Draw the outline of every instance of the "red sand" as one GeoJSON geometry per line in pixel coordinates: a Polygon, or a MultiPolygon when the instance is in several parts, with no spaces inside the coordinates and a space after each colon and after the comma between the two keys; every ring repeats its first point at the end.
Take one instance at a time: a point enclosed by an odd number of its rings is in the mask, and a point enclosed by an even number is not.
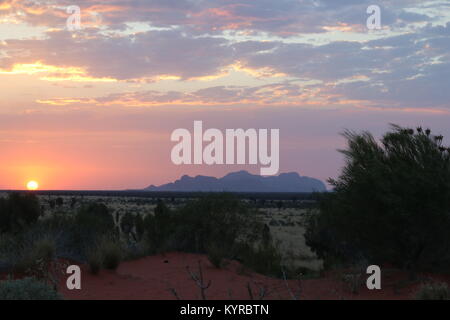
{"type": "MultiPolygon", "coordinates": [[[[255,299],[258,299],[258,293],[261,287],[267,287],[267,293],[263,299],[292,299],[285,281],[242,271],[242,267],[236,262],[231,262],[225,267],[221,269],[214,268],[204,255],[200,255],[181,253],[170,253],[163,255],[147,257],[139,260],[123,262],[116,271],[110,271],[102,270],[99,275],[92,275],[88,270],[87,266],[82,266],[82,289],[69,291],[65,286],[65,280],[61,284],[61,292],[66,299],[154,299],[159,300],[176,299],[173,289],[181,299],[200,299],[200,290],[190,276],[186,269],[188,265],[193,272],[198,272],[198,261],[201,261],[205,282],[211,280],[211,286],[206,291],[206,299],[250,299],[247,286],[250,282],[255,299]]],[[[316,279],[302,280],[300,284],[300,299],[411,299],[420,284],[408,282],[406,273],[391,269],[383,269],[382,290],[375,290],[371,291],[365,288],[365,279],[363,286],[358,294],[352,294],[345,283],[336,275],[329,274],[322,278],[316,279]]],[[[289,280],[288,284],[293,292],[298,292],[299,286],[298,281],[289,280]]],[[[450,277],[432,277],[436,280],[450,282],[450,277]]]]}

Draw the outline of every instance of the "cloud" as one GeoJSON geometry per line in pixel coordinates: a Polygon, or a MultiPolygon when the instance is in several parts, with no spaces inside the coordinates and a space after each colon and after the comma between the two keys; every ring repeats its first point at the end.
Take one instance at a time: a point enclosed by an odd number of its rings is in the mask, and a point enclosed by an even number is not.
{"type": "MultiPolygon", "coordinates": [[[[265,32],[285,36],[289,36],[305,33],[327,32],[327,28],[342,25],[352,26],[350,30],[359,29],[364,26],[367,17],[366,9],[374,1],[341,1],[317,0],[313,1],[301,0],[146,0],[113,0],[109,1],[99,0],[80,0],[76,3],[82,10],[82,20],[85,26],[92,27],[117,29],[123,28],[126,23],[138,22],[151,24],[156,27],[171,28],[175,26],[188,30],[194,30],[205,33],[214,33],[226,31],[245,30],[251,32],[265,32]]],[[[63,28],[68,15],[64,10],[69,6],[75,4],[70,0],[51,0],[47,1],[17,0],[3,1],[1,16],[9,15],[21,21],[36,25],[45,25],[51,28],[63,28]]],[[[414,7],[424,2],[416,0],[401,0],[397,1],[377,1],[383,9],[383,20],[385,24],[400,25],[411,22],[422,22],[432,20],[428,15],[405,11],[409,7],[414,7]]]]}
{"type": "MultiPolygon", "coordinates": [[[[373,106],[431,108],[447,108],[449,96],[445,86],[450,64],[450,23],[439,25],[428,23],[437,19],[425,12],[418,13],[409,9],[434,5],[436,10],[437,3],[408,0],[380,2],[383,24],[390,24],[391,31],[385,31],[373,39],[367,36],[364,40],[339,40],[330,35],[325,43],[260,36],[259,32],[285,36],[296,34],[305,36],[311,32],[326,33],[326,27],[358,30],[356,26],[363,26],[367,17],[364,9],[372,2],[351,0],[340,1],[260,0],[223,0],[144,1],[131,0],[127,1],[81,1],[77,4],[88,14],[96,12],[105,24],[106,30],[92,27],[73,33],[62,30],[49,30],[42,39],[11,39],[0,42],[0,71],[5,74],[39,74],[41,80],[93,82],[109,81],[151,83],[170,78],[182,82],[197,79],[205,80],[205,84],[201,89],[187,91],[154,89],[139,91],[116,92],[99,98],[82,98],[78,97],[37,99],[39,103],[59,105],[104,105],[108,103],[123,105],[146,106],[180,104],[218,105],[222,104],[245,105],[312,105],[346,105],[350,102],[373,106]],[[233,84],[208,85],[208,81],[222,77],[232,72],[244,73],[260,81],[271,80],[265,85],[233,84]],[[116,30],[128,30],[125,24],[138,21],[147,23],[151,28],[129,33],[121,33],[116,30]],[[228,31],[250,31],[246,37],[225,33],[228,31]],[[395,28],[407,24],[410,31],[392,32],[395,28]]],[[[60,14],[69,1],[10,1],[2,1],[1,14],[25,13],[21,17],[29,23],[52,23],[53,19],[65,20],[65,15],[60,14]]]]}
{"type": "Polygon", "coordinates": [[[112,78],[122,80],[144,78],[150,78],[165,75],[176,76],[185,79],[210,75],[220,72],[223,67],[233,62],[234,54],[231,47],[227,46],[227,41],[223,39],[210,37],[204,37],[198,38],[176,30],[172,31],[150,31],[130,37],[102,37],[97,34],[85,34],[75,37],[69,32],[64,31],[50,32],[48,39],[38,40],[7,40],[0,46],[0,50],[6,52],[6,57],[0,58],[0,69],[12,69],[16,63],[31,64],[38,62],[47,65],[59,67],[71,67],[82,68],[91,76],[97,78],[112,78]]]}

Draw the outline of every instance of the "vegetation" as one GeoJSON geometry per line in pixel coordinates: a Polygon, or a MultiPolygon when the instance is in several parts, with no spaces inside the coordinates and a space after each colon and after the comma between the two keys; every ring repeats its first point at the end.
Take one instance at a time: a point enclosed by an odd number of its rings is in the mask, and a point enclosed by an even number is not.
{"type": "Polygon", "coordinates": [[[211,263],[211,264],[217,268],[221,268],[223,263],[226,256],[226,253],[224,249],[223,251],[223,248],[216,244],[212,244],[207,247],[207,255],[208,259],[211,263]]]}
{"type": "Polygon", "coordinates": [[[35,223],[41,214],[39,201],[34,194],[27,193],[23,194],[17,193],[12,193],[5,199],[0,198],[0,232],[7,233],[18,233],[22,231],[27,227],[35,223]]]}
{"type": "Polygon", "coordinates": [[[88,255],[88,263],[90,270],[91,273],[95,275],[99,274],[100,271],[102,267],[102,262],[103,264],[102,258],[99,253],[98,250],[92,250],[88,255]]]}
{"type": "Polygon", "coordinates": [[[450,300],[450,290],[447,284],[445,283],[436,283],[433,282],[422,285],[418,291],[415,296],[416,300],[450,300]]]}
{"type": "Polygon", "coordinates": [[[62,298],[52,287],[44,282],[38,280],[33,278],[23,278],[25,279],[12,280],[8,280],[0,281],[0,300],[61,300],[62,298]]]}
{"type": "Polygon", "coordinates": [[[442,145],[443,136],[433,136],[429,130],[412,130],[393,125],[391,131],[385,134],[379,143],[367,132],[360,134],[347,131],[344,135],[348,141],[348,148],[342,151],[346,158],[346,165],[340,177],[329,182],[335,187],[334,192],[323,196],[319,213],[311,218],[306,236],[308,244],[322,257],[327,261],[338,259],[348,262],[363,259],[369,260],[373,263],[390,263],[409,270],[435,270],[450,265],[450,235],[448,231],[450,227],[450,151],[442,145]]]}
{"type": "Polygon", "coordinates": [[[102,264],[105,269],[112,270],[116,270],[120,264],[122,260],[122,249],[119,243],[113,240],[109,239],[103,239],[100,244],[98,249],[98,253],[102,260],[102,264]]]}
{"type": "Polygon", "coordinates": [[[264,233],[270,232],[256,217],[256,213],[237,198],[229,194],[211,194],[196,200],[191,201],[184,206],[174,211],[169,209],[163,202],[159,202],[155,210],[155,216],[147,216],[144,222],[146,239],[152,252],[163,252],[169,250],[207,254],[210,261],[215,267],[221,267],[224,259],[237,259],[257,271],[275,275],[281,275],[281,260],[271,238],[264,238],[264,233]],[[272,261],[264,261],[268,258],[272,261]]]}

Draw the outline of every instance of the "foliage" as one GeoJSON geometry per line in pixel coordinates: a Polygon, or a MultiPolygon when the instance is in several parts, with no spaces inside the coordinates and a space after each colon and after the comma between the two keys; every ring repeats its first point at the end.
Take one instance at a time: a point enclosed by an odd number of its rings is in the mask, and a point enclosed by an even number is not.
{"type": "Polygon", "coordinates": [[[87,256],[89,268],[91,273],[95,275],[99,274],[100,271],[102,267],[102,262],[103,264],[102,258],[97,250],[92,250],[87,256]]]}
{"type": "Polygon", "coordinates": [[[154,215],[149,215],[144,218],[145,233],[151,253],[162,252],[169,250],[207,254],[209,260],[215,267],[220,267],[225,259],[234,259],[242,262],[256,271],[268,274],[280,275],[281,265],[281,256],[273,243],[269,228],[258,222],[255,212],[233,195],[223,193],[221,194],[210,194],[189,202],[184,206],[176,210],[169,209],[163,202],[159,202],[154,215]]]}
{"type": "Polygon", "coordinates": [[[175,249],[192,252],[203,253],[207,252],[208,246],[215,245],[220,246],[228,256],[232,256],[238,243],[245,242],[253,243],[258,237],[261,226],[256,220],[255,216],[251,210],[243,204],[240,200],[229,194],[213,194],[190,202],[172,214],[173,218],[172,228],[173,242],[175,249]]]}
{"type": "Polygon", "coordinates": [[[218,245],[214,243],[207,247],[207,257],[213,266],[217,268],[221,268],[222,266],[223,261],[226,256],[226,254],[221,246],[218,245]]]}
{"type": "Polygon", "coordinates": [[[266,245],[262,244],[257,245],[255,249],[253,246],[246,245],[242,245],[238,251],[240,258],[245,266],[259,273],[272,276],[281,277],[283,269],[282,257],[277,247],[272,243],[266,245]]]}
{"type": "Polygon", "coordinates": [[[79,227],[83,227],[86,231],[99,234],[111,233],[114,229],[115,226],[113,218],[106,205],[102,203],[98,203],[94,202],[84,206],[78,211],[75,218],[75,222],[79,227]]]}
{"type": "Polygon", "coordinates": [[[443,136],[432,136],[430,131],[419,128],[416,131],[393,125],[392,130],[385,134],[379,143],[367,132],[360,134],[347,131],[344,135],[348,141],[348,149],[341,151],[346,156],[346,164],[339,179],[329,181],[335,188],[334,192],[323,196],[321,200],[320,214],[311,218],[306,233],[307,244],[313,248],[322,258],[329,259],[337,257],[347,261],[361,258],[365,258],[374,263],[390,262],[395,265],[413,270],[424,269],[448,265],[450,261],[450,235],[448,231],[450,226],[450,151],[442,145],[443,136]]]}
{"type": "Polygon", "coordinates": [[[12,193],[5,199],[0,198],[0,232],[13,233],[17,233],[22,231],[27,227],[35,223],[41,214],[41,210],[38,198],[32,193],[12,193]]]}
{"type": "Polygon", "coordinates": [[[445,283],[438,283],[433,282],[422,285],[418,291],[415,296],[416,300],[450,300],[450,290],[447,284],[445,283]]]}
{"type": "Polygon", "coordinates": [[[102,266],[106,269],[111,270],[116,270],[120,264],[122,260],[122,248],[120,243],[112,239],[104,238],[99,244],[97,253],[99,257],[101,257],[102,262],[102,266]]]}
{"type": "MultiPolygon", "coordinates": [[[[258,221],[255,209],[250,208],[245,202],[230,194],[209,194],[201,197],[175,209],[170,208],[159,198],[153,214],[128,212],[121,217],[113,217],[107,206],[100,201],[84,203],[81,201],[73,212],[53,211],[29,225],[20,223],[22,229],[14,227],[17,232],[0,233],[0,267],[7,271],[14,271],[33,276],[55,285],[62,267],[59,262],[63,258],[88,263],[93,274],[97,274],[101,268],[116,269],[123,259],[134,259],[150,254],[165,252],[169,250],[207,254],[213,265],[221,268],[223,260],[232,259],[240,261],[262,272],[277,274],[281,260],[276,248],[273,244],[269,228],[258,221]]],[[[65,206],[62,198],[54,203],[60,207],[65,206]]]]}
{"type": "Polygon", "coordinates": [[[75,248],[83,259],[86,259],[87,253],[89,253],[95,243],[99,241],[102,237],[109,236],[116,236],[117,234],[113,217],[106,205],[94,202],[87,205],[83,205],[78,211],[73,218],[69,218],[64,223],[64,225],[67,229],[67,233],[71,236],[70,243],[77,248],[75,248]]]}
{"type": "Polygon", "coordinates": [[[56,248],[55,244],[51,238],[47,237],[44,237],[29,245],[28,247],[24,241],[21,247],[21,255],[19,259],[15,265],[15,271],[23,273],[29,272],[37,267],[37,266],[41,261],[44,263],[49,263],[55,259],[56,255],[56,248]]]}
{"type": "Polygon", "coordinates": [[[154,214],[149,214],[143,219],[141,232],[144,234],[149,247],[150,253],[157,253],[167,250],[167,246],[168,238],[170,237],[171,231],[175,226],[175,223],[173,213],[165,204],[164,202],[158,199],[157,205],[154,211],[154,214]]]}
{"type": "Polygon", "coordinates": [[[122,246],[118,241],[111,237],[105,236],[98,240],[98,241],[94,247],[90,249],[89,253],[87,254],[87,258],[89,267],[92,274],[98,274],[102,267],[109,270],[116,270],[120,264],[123,258],[123,250],[122,246]]]}
{"type": "Polygon", "coordinates": [[[20,257],[14,266],[14,271],[19,272],[40,280],[56,288],[62,275],[64,275],[66,264],[58,260],[56,250],[56,244],[53,238],[49,236],[43,236],[42,238],[38,239],[30,246],[22,244],[20,257]]]}
{"type": "Polygon", "coordinates": [[[25,279],[13,280],[8,280],[0,281],[0,300],[61,300],[62,298],[52,287],[44,282],[38,280],[33,278],[23,278],[25,279]]]}

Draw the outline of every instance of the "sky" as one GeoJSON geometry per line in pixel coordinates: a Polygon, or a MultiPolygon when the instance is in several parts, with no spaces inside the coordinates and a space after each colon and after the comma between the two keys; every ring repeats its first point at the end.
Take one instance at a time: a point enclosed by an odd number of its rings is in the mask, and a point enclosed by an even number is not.
{"type": "Polygon", "coordinates": [[[345,141],[340,134],[346,129],[357,131],[368,130],[379,138],[391,123],[414,127],[419,125],[450,138],[450,1],[404,0],[387,1],[381,0],[129,0],[117,1],[95,0],[0,0],[0,189],[23,189],[29,179],[38,181],[41,189],[134,189],[173,181],[184,174],[222,176],[229,172],[245,169],[253,173],[259,173],[259,166],[215,165],[174,165],[169,157],[174,144],[170,139],[172,131],[179,128],[193,129],[193,121],[201,120],[205,128],[280,129],[280,172],[294,172],[324,180],[337,177],[344,163],[343,157],[337,150],[345,147],[345,141]],[[379,5],[381,29],[369,29],[367,8],[371,5],[379,5]],[[81,15],[80,29],[74,30],[67,25],[69,6],[79,6],[81,15]]]}

